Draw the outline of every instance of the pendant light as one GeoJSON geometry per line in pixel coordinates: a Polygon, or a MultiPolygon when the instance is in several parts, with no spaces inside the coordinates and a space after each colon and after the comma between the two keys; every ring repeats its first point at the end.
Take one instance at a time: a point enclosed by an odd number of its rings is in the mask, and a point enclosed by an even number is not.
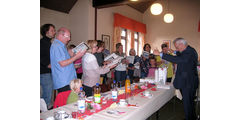
{"type": "Polygon", "coordinates": [[[168,23],[172,23],[174,19],[174,18],[173,14],[169,13],[169,0],[168,0],[167,11],[167,12],[164,16],[164,22],[168,23]]]}
{"type": "Polygon", "coordinates": [[[155,2],[155,3],[151,5],[150,10],[153,15],[158,15],[162,13],[162,9],[163,9],[161,4],[159,2],[155,2]]]}

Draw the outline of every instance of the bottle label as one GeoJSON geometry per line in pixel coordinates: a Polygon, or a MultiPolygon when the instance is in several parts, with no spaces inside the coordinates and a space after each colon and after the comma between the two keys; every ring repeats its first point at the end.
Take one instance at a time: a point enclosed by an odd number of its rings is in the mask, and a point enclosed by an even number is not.
{"type": "Polygon", "coordinates": [[[131,88],[129,84],[127,84],[126,89],[125,88],[126,93],[130,93],[131,92],[131,88]]]}
{"type": "Polygon", "coordinates": [[[100,103],[101,101],[101,95],[99,94],[94,94],[94,102],[96,103],[100,103]]]}
{"type": "Polygon", "coordinates": [[[85,100],[78,100],[78,110],[80,110],[82,112],[86,111],[85,110],[85,100]]]}
{"type": "Polygon", "coordinates": [[[112,99],[117,99],[118,95],[118,91],[112,91],[112,99]]]}

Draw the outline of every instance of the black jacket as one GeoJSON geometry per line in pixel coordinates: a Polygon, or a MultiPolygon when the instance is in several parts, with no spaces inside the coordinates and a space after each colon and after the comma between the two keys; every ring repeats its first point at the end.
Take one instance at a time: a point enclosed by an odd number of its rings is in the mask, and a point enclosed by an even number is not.
{"type": "Polygon", "coordinates": [[[194,48],[187,46],[187,48],[183,51],[182,52],[177,54],[177,56],[167,55],[169,54],[163,54],[162,58],[166,60],[177,64],[177,69],[174,82],[173,83],[175,88],[179,89],[186,88],[193,88],[197,89],[198,88],[199,80],[197,69],[198,57],[198,55],[194,48]]]}
{"type": "Polygon", "coordinates": [[[40,74],[47,73],[51,73],[51,69],[47,67],[50,63],[50,52],[51,42],[51,38],[49,38],[45,36],[46,37],[43,37],[40,41],[40,74]]]}

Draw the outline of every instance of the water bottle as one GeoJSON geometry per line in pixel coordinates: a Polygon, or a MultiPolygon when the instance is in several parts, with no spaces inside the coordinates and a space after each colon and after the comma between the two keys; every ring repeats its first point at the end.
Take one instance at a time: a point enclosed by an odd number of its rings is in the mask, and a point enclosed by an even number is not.
{"type": "Polygon", "coordinates": [[[101,101],[101,93],[100,95],[101,88],[99,87],[99,83],[96,83],[96,86],[94,88],[94,102],[96,103],[100,103],[101,101]]]}
{"type": "Polygon", "coordinates": [[[118,95],[117,85],[115,79],[113,82],[112,95],[112,97],[113,101],[117,101],[118,95]]]}
{"type": "Polygon", "coordinates": [[[85,104],[85,92],[83,91],[83,87],[80,87],[80,91],[78,95],[79,98],[77,104],[78,102],[78,110],[81,112],[79,113],[84,113],[85,111],[85,107],[86,109],[85,104]]]}

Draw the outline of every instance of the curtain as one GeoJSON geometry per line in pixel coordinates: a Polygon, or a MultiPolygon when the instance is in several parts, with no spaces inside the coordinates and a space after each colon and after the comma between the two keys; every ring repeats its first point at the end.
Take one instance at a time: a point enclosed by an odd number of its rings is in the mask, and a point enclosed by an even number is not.
{"type": "Polygon", "coordinates": [[[138,32],[145,33],[146,35],[146,24],[144,24],[135,20],[132,19],[124,16],[120,14],[116,13],[114,15],[114,27],[118,26],[124,28],[138,32]]]}
{"type": "Polygon", "coordinates": [[[120,42],[121,42],[121,28],[119,27],[114,27],[114,32],[112,46],[111,44],[112,48],[112,52],[116,51],[116,49],[115,45],[120,42]]]}
{"type": "Polygon", "coordinates": [[[146,24],[144,24],[142,23],[117,13],[115,13],[114,16],[114,32],[112,46],[112,51],[116,51],[115,45],[120,42],[121,42],[121,28],[123,28],[127,29],[126,42],[126,50],[124,52],[127,54],[125,55],[129,55],[129,50],[132,48],[134,48],[134,42],[135,44],[134,37],[134,32],[139,32],[139,43],[138,41],[139,46],[137,51],[135,51],[139,54],[137,55],[141,55],[142,54],[142,50],[145,42],[145,37],[144,39],[146,32],[146,24]]]}

